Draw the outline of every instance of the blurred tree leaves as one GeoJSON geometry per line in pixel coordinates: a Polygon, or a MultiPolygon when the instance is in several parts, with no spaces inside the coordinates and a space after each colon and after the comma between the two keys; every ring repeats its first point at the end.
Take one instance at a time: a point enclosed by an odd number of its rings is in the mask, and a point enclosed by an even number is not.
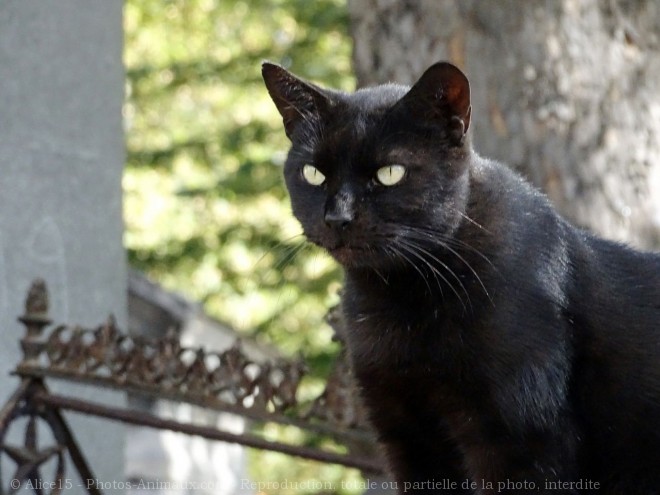
{"type": "Polygon", "coordinates": [[[327,359],[330,331],[321,324],[326,308],[336,297],[338,270],[324,255],[304,245],[299,225],[292,218],[280,173],[287,146],[280,119],[261,82],[260,65],[265,58],[282,64],[308,78],[349,90],[354,85],[350,70],[350,39],[347,32],[348,20],[344,2],[337,0],[284,0],[262,1],[197,0],[128,0],[125,7],[127,100],[124,111],[127,135],[128,162],[124,181],[126,230],[125,240],[131,264],[172,288],[204,302],[207,311],[238,329],[280,347],[286,355],[302,350],[322,372],[327,359]]]}
{"type": "MultiPolygon", "coordinates": [[[[300,227],[291,215],[280,171],[288,146],[280,118],[268,96],[259,74],[264,58],[282,64],[304,77],[347,90],[354,88],[350,59],[351,46],[344,0],[282,0],[260,1],[209,0],[126,0],[124,13],[127,98],[124,110],[128,158],[124,181],[126,240],[130,263],[167,287],[204,302],[206,311],[242,332],[278,347],[286,356],[302,351],[316,376],[325,374],[337,349],[330,345],[331,331],[322,321],[327,309],[336,299],[340,272],[326,256],[304,243],[300,227]]],[[[271,469],[291,469],[291,459],[267,453],[271,469]]],[[[319,466],[330,479],[340,475],[335,466],[319,466]]],[[[302,463],[296,476],[304,476],[314,464],[302,463]]]]}

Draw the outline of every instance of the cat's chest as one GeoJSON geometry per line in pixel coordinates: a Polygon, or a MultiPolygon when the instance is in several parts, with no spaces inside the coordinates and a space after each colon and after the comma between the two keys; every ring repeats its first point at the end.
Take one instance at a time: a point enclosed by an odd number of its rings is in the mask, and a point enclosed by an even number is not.
{"type": "Polygon", "coordinates": [[[468,315],[462,307],[449,307],[440,299],[424,298],[412,289],[407,295],[403,289],[393,294],[378,288],[364,292],[357,292],[354,285],[348,284],[343,297],[343,306],[346,328],[346,341],[354,372],[368,407],[379,412],[376,426],[381,429],[411,421],[425,421],[429,418],[450,428],[454,436],[469,437],[481,427],[480,418],[490,380],[477,350],[482,348],[483,321],[478,323],[474,315],[468,315]]]}
{"type": "Polygon", "coordinates": [[[359,383],[363,398],[368,408],[379,411],[379,418],[372,418],[380,429],[387,429],[394,425],[427,421],[429,417],[438,428],[441,423],[454,428],[454,423],[461,425],[471,422],[476,406],[472,397],[479,390],[481,381],[475,378],[475,364],[464,331],[460,324],[437,308],[405,305],[400,306],[396,301],[389,301],[381,307],[370,306],[370,313],[364,307],[362,312],[354,314],[347,313],[347,345],[354,373],[359,383]]]}

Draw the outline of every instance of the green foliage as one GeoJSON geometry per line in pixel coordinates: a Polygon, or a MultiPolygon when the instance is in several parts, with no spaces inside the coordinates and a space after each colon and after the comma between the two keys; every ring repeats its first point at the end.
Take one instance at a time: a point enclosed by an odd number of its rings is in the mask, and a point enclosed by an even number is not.
{"type": "MultiPolygon", "coordinates": [[[[279,117],[261,81],[260,66],[264,58],[285,65],[304,77],[345,89],[352,89],[347,13],[343,0],[291,0],[251,1],[213,0],[127,0],[125,6],[125,61],[127,72],[127,100],[125,109],[128,161],[124,180],[126,233],[125,240],[131,264],[167,286],[204,302],[206,311],[243,332],[277,347],[287,356],[301,351],[310,364],[312,375],[323,376],[336,349],[330,342],[331,331],[322,321],[328,307],[336,301],[340,278],[336,267],[325,255],[304,244],[300,228],[291,215],[280,171],[288,145],[279,117]]],[[[274,454],[265,457],[279,474],[275,477],[311,476],[312,463],[298,463],[274,454]]],[[[337,469],[323,466],[324,476],[339,477],[337,469]]]]}

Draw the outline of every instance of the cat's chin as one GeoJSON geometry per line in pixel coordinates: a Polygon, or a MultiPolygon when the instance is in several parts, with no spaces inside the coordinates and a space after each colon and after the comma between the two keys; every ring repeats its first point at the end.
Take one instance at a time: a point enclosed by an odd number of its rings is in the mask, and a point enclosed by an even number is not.
{"type": "Polygon", "coordinates": [[[338,263],[347,268],[361,266],[365,265],[369,254],[366,249],[362,248],[342,246],[330,249],[326,249],[329,253],[338,263]]]}
{"type": "Polygon", "coordinates": [[[329,254],[340,264],[346,269],[358,269],[381,268],[385,265],[391,264],[391,259],[384,255],[381,255],[378,251],[371,248],[359,247],[340,246],[330,249],[326,248],[329,254]]]}

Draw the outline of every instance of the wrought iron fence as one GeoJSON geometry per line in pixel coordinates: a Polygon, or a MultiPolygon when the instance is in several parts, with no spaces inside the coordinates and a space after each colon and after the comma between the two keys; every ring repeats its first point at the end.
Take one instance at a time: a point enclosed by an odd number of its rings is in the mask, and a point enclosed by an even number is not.
{"type": "MultiPolygon", "coordinates": [[[[27,295],[24,315],[19,318],[26,331],[20,342],[24,357],[14,371],[21,383],[0,412],[0,449],[14,461],[16,468],[8,491],[0,472],[0,491],[11,494],[21,488],[19,483],[30,481],[32,487],[43,486],[39,467],[55,458],[55,480],[49,480],[50,494],[60,493],[65,484],[65,455],[67,451],[89,494],[100,494],[93,472],[62,413],[67,410],[131,424],[163,429],[324,462],[357,468],[371,474],[382,473],[382,465],[371,449],[374,438],[365,426],[359,405],[355,399],[353,382],[344,357],[340,355],[321,395],[312,401],[302,402],[298,399],[299,386],[305,375],[305,363],[282,360],[258,362],[245,355],[239,341],[221,353],[181,346],[177,336],[171,333],[160,339],[147,339],[121,332],[112,317],[96,328],[87,329],[76,326],[60,325],[52,328],[48,313],[48,294],[44,280],[35,280],[27,295]],[[109,388],[135,395],[186,403],[247,418],[253,422],[292,425],[311,434],[330,438],[348,453],[267,440],[252,433],[238,434],[130,409],[80,399],[51,392],[46,382],[51,378],[109,388]],[[8,427],[19,418],[27,418],[22,445],[10,445],[7,439],[8,427]],[[54,445],[42,448],[37,440],[38,422],[43,422],[52,432],[54,445]]],[[[339,320],[330,318],[332,326],[340,325],[339,320]]]]}

